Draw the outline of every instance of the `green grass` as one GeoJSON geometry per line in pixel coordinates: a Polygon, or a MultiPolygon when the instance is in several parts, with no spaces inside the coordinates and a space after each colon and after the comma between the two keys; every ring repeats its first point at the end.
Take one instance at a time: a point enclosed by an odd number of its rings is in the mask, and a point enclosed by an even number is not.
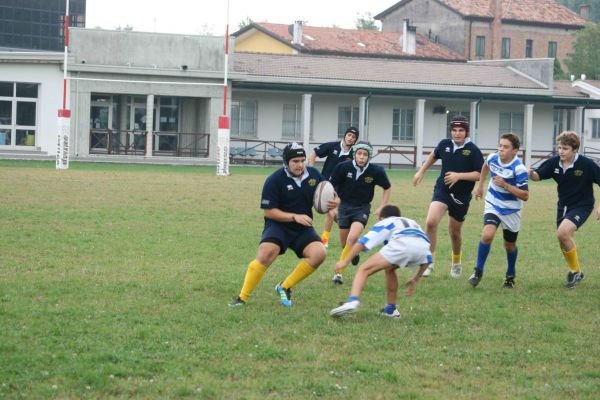
{"type": "MultiPolygon", "coordinates": [[[[593,399],[600,397],[600,313],[600,288],[596,254],[600,225],[592,217],[575,237],[587,279],[571,292],[563,288],[567,270],[554,236],[555,186],[550,182],[533,183],[523,217],[515,290],[501,289],[506,264],[499,235],[494,242],[481,285],[474,290],[465,282],[474,263],[481,226],[482,202],[474,202],[464,228],[464,276],[457,281],[449,277],[449,242],[445,226],[441,227],[436,269],[432,277],[421,281],[414,297],[400,300],[401,321],[390,321],[376,315],[385,300],[383,273],[370,278],[358,314],[340,321],[332,320],[327,313],[349,294],[349,282],[341,287],[331,286],[332,267],[340,252],[336,229],[325,265],[294,290],[294,308],[280,307],[273,286],[290,273],[297,261],[293,253],[280,257],[267,273],[246,308],[231,310],[226,305],[239,291],[248,262],[253,259],[263,225],[259,206],[262,183],[272,168],[233,168],[231,177],[216,177],[215,168],[71,163],[71,170],[56,172],[52,162],[0,162],[0,398],[189,398],[222,399],[306,398],[397,399],[460,398],[593,399]]],[[[412,188],[410,171],[391,171],[392,201],[400,205],[405,215],[423,223],[436,173],[429,173],[421,186],[412,188]]],[[[401,280],[407,279],[414,271],[399,271],[401,280]]],[[[319,230],[324,220],[318,215],[316,224],[319,230]]]]}

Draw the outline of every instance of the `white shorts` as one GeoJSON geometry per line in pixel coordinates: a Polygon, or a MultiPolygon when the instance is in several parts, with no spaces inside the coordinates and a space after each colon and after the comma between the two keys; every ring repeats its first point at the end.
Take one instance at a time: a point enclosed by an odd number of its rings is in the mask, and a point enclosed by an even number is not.
{"type": "Polygon", "coordinates": [[[414,236],[404,235],[400,235],[391,239],[379,252],[388,262],[401,268],[412,267],[418,266],[422,264],[427,264],[432,262],[432,256],[430,250],[430,244],[422,238],[414,236]]]}
{"type": "MultiPolygon", "coordinates": [[[[494,214],[500,219],[502,228],[508,230],[512,232],[519,232],[521,223],[521,215],[520,211],[511,214],[505,215],[500,214],[493,206],[486,202],[484,211],[484,215],[488,213],[494,214]]],[[[484,223],[485,226],[485,220],[484,223]]]]}

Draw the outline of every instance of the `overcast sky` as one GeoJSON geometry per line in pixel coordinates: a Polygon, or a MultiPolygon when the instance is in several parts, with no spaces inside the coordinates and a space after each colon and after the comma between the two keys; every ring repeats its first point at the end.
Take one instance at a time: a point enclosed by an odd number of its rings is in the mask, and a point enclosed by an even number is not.
{"type": "MultiPolygon", "coordinates": [[[[135,31],[193,34],[203,34],[224,35],[227,21],[227,0],[87,0],[86,19],[86,27],[95,28],[114,29],[118,27],[132,26],[135,31]]],[[[305,20],[309,26],[337,26],[343,28],[354,28],[356,19],[369,11],[373,16],[395,4],[400,0],[229,0],[229,20],[230,32],[236,31],[240,22],[249,18],[256,22],[269,21],[267,22],[290,24],[297,20],[305,20]]]]}

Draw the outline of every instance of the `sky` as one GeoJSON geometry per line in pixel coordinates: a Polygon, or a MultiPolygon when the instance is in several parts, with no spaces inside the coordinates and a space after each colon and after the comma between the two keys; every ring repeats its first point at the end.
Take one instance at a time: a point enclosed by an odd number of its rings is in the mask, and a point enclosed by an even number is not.
{"type": "MultiPolygon", "coordinates": [[[[210,34],[220,36],[224,35],[227,22],[227,0],[87,0],[86,17],[86,28],[113,29],[129,25],[136,31],[188,34],[210,34]]],[[[253,21],[290,24],[297,20],[304,20],[308,26],[336,26],[342,28],[355,28],[355,20],[369,12],[373,16],[396,4],[399,0],[277,0],[229,0],[229,21],[230,33],[239,29],[239,23],[249,18],[253,21]]]]}

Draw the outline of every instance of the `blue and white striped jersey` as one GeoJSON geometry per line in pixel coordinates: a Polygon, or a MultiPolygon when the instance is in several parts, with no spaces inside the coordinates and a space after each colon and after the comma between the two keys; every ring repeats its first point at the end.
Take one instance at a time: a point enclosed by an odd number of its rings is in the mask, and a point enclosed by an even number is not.
{"type": "Polygon", "coordinates": [[[375,224],[370,231],[359,239],[358,242],[364,245],[366,252],[381,244],[407,235],[421,237],[429,243],[430,241],[419,225],[413,220],[402,217],[388,217],[375,224]]]}
{"type": "Polygon", "coordinates": [[[519,212],[523,205],[523,201],[518,198],[506,190],[494,184],[493,179],[496,176],[500,176],[509,184],[523,190],[528,190],[528,173],[526,168],[517,155],[507,164],[503,164],[497,152],[487,156],[486,162],[490,169],[491,177],[485,199],[490,205],[502,215],[506,215],[519,212]]]}

